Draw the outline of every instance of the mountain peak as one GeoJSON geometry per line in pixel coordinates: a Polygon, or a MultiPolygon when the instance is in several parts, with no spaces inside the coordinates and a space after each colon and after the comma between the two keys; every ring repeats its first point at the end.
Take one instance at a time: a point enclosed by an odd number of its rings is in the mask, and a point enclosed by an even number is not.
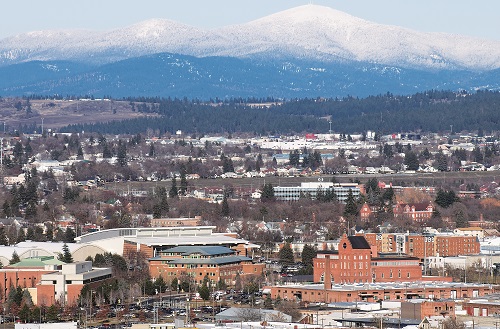
{"type": "Polygon", "coordinates": [[[396,26],[388,26],[367,21],[329,7],[309,4],[282,11],[247,23],[208,30],[199,29],[195,27],[167,19],[151,19],[123,28],[105,32],[87,31],[40,31],[0,40],[0,64],[9,64],[32,60],[73,60],[101,64],[143,55],[166,52],[203,57],[212,56],[227,56],[241,58],[256,56],[272,58],[298,58],[325,61],[348,61],[367,62],[405,67],[433,69],[463,69],[486,70],[500,68],[500,42],[439,33],[424,33],[396,26]]]}
{"type": "Polygon", "coordinates": [[[359,24],[367,21],[330,7],[312,4],[304,5],[285,10],[256,20],[253,22],[263,22],[284,21],[291,23],[310,23],[319,24],[330,23],[359,24]]]}

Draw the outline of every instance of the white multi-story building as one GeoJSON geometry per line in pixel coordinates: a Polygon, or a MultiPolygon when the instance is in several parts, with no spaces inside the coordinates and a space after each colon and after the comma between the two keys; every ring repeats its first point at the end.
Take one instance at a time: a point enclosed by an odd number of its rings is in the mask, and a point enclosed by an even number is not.
{"type": "Polygon", "coordinates": [[[326,193],[328,191],[333,191],[340,202],[345,202],[350,191],[352,191],[353,197],[358,198],[361,192],[358,184],[354,183],[344,183],[322,182],[304,182],[299,186],[280,186],[274,187],[274,195],[277,200],[288,201],[296,201],[303,197],[309,197],[313,199],[316,198],[318,192],[326,193]]]}
{"type": "Polygon", "coordinates": [[[92,261],[81,261],[62,265],[61,270],[50,273],[44,274],[41,277],[40,285],[53,285],[55,292],[55,300],[64,300],[65,302],[74,303],[76,300],[82,287],[87,284],[104,280],[110,278],[112,275],[112,268],[92,268],[92,261]],[[76,287],[77,290],[73,289],[70,287],[76,287]]]}

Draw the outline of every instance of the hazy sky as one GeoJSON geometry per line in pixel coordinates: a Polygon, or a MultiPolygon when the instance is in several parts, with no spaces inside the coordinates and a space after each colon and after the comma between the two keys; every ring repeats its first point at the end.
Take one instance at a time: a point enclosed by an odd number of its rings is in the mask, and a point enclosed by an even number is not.
{"type": "MultiPolygon", "coordinates": [[[[165,18],[202,28],[209,28],[246,22],[293,7],[310,3],[310,1],[284,0],[134,0],[87,0],[83,1],[69,0],[17,0],[13,1],[4,1],[0,6],[2,14],[0,21],[0,38],[34,30],[82,28],[96,30],[108,30],[126,26],[151,18],[165,18]]],[[[361,18],[379,23],[402,26],[421,31],[458,33],[490,39],[500,40],[500,0],[494,0],[358,0],[314,0],[314,4],[328,6],[361,18]]]]}

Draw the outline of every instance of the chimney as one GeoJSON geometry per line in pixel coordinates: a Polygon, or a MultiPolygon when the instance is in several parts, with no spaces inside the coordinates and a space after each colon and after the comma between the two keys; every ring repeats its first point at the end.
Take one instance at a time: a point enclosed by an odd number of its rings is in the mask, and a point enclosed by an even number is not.
{"type": "Polygon", "coordinates": [[[324,281],[324,289],[330,289],[332,288],[331,275],[331,266],[330,255],[325,255],[325,262],[324,281]]]}

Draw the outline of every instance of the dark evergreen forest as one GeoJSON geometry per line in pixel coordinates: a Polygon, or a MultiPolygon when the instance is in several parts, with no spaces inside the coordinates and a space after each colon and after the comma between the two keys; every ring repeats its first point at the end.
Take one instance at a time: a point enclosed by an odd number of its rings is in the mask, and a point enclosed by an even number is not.
{"type": "Polygon", "coordinates": [[[333,131],[349,134],[360,133],[370,130],[380,133],[405,132],[415,131],[424,132],[437,132],[449,130],[453,124],[453,131],[479,131],[489,132],[499,130],[500,114],[500,91],[478,91],[474,93],[430,90],[426,92],[397,96],[390,93],[362,98],[347,97],[340,99],[297,99],[285,100],[263,99],[235,99],[202,101],[198,100],[153,98],[127,98],[139,111],[152,113],[151,117],[114,122],[68,126],[61,131],[76,132],[81,131],[118,134],[123,133],[135,134],[151,129],[157,130],[161,133],[172,133],[178,130],[188,133],[204,134],[209,133],[225,133],[246,132],[258,135],[304,133],[302,132],[328,133],[330,119],[333,131]],[[248,103],[277,102],[276,105],[264,108],[254,108],[248,103]]]}

